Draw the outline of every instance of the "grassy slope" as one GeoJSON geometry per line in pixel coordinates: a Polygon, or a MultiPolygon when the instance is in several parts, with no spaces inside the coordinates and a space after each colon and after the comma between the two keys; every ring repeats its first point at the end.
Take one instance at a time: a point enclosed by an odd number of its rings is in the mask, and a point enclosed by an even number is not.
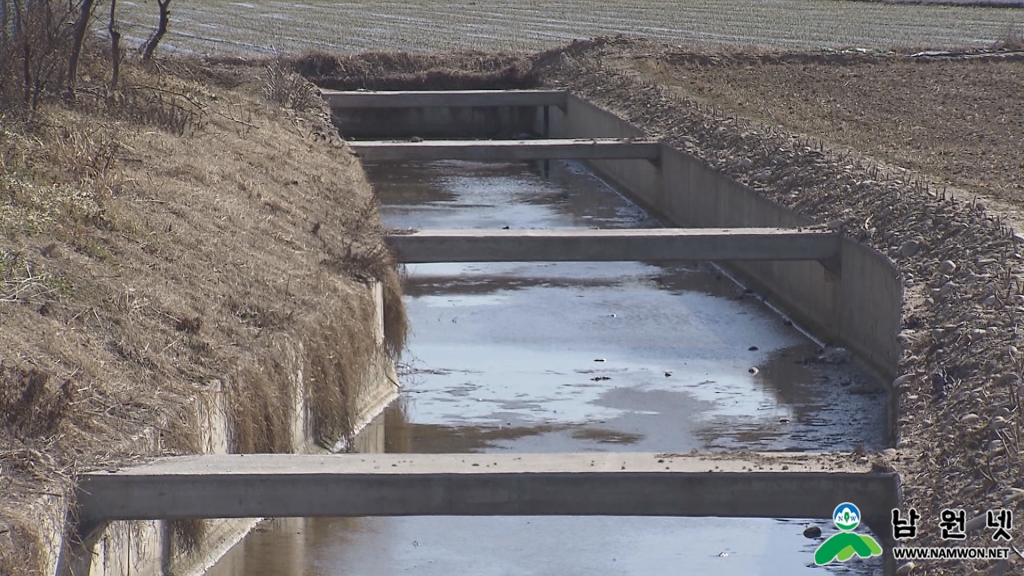
{"type": "MultiPolygon", "coordinates": [[[[147,429],[155,430],[164,453],[190,452],[199,449],[194,403],[213,379],[226,378],[235,451],[289,451],[289,429],[278,408],[287,400],[287,350],[304,350],[303,371],[312,382],[322,436],[343,434],[348,421],[346,388],[381,351],[372,338],[372,304],[361,284],[368,277],[383,278],[387,287],[389,337],[393,348],[400,349],[405,325],[397,278],[384,251],[372,192],[358,163],[325,121],[323,109],[287,110],[262,99],[259,68],[210,68],[197,63],[169,63],[146,68],[128,66],[117,103],[109,107],[86,86],[77,109],[46,106],[32,123],[0,119],[0,189],[6,194],[0,213],[0,443],[0,571],[15,575],[40,562],[33,499],[43,493],[63,494],[75,470],[130,457],[147,429]]],[[[92,63],[85,83],[103,75],[102,63],[92,63]]]]}

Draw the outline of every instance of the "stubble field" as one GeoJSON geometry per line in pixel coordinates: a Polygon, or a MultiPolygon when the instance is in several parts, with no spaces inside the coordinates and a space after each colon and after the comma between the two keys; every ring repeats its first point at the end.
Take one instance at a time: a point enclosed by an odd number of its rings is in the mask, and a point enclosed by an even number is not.
{"type": "MultiPolygon", "coordinates": [[[[625,2],[610,0],[571,0],[555,3],[532,0],[461,0],[443,3],[430,0],[328,2],[323,0],[251,2],[223,0],[197,0],[172,4],[172,18],[166,45],[180,50],[204,54],[297,52],[312,49],[342,52],[377,50],[444,51],[462,49],[535,51],[561,45],[575,39],[619,33],[672,43],[786,49],[861,47],[870,49],[961,48],[984,48],[1005,37],[1010,29],[1024,27],[1024,9],[853,2],[841,0],[712,0],[625,2]]],[[[126,34],[137,43],[155,26],[157,9],[152,0],[119,3],[126,34]]]]}

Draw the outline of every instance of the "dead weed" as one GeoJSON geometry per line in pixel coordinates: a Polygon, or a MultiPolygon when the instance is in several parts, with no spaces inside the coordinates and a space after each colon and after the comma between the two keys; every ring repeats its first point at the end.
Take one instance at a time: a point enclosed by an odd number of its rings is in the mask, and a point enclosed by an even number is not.
{"type": "Polygon", "coordinates": [[[289,59],[290,65],[300,74],[322,88],[345,90],[363,89],[378,90],[459,90],[482,89],[514,89],[535,87],[538,81],[529,58],[518,55],[469,51],[450,54],[425,54],[396,51],[370,52],[347,56],[341,56],[314,51],[289,59]]]}

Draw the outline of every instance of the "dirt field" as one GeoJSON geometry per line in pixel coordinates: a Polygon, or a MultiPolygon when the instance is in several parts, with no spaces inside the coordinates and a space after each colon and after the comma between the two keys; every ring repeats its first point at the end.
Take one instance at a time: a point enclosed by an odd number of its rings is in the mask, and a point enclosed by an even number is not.
{"type": "Polygon", "coordinates": [[[852,54],[832,56],[783,54],[699,53],[638,43],[620,53],[611,52],[603,62],[644,82],[654,82],[689,100],[714,107],[721,112],[814,140],[833,150],[844,150],[910,170],[939,190],[946,186],[967,199],[975,196],[1004,201],[1013,218],[1019,219],[1019,206],[1024,206],[1024,97],[1024,54],[983,58],[927,58],[871,56],[852,54]]]}
{"type": "MultiPolygon", "coordinates": [[[[623,33],[672,43],[807,49],[854,47],[889,49],[984,47],[1006,36],[1010,26],[1024,27],[1024,10],[1009,8],[978,8],[855,2],[843,0],[698,0],[682,3],[671,0],[625,3],[608,0],[571,0],[564,2],[498,0],[491,2],[467,0],[440,3],[433,0],[362,0],[340,3],[325,0],[250,2],[230,0],[196,0],[173,5],[167,46],[202,53],[250,53],[294,52],[316,49],[338,52],[377,50],[445,51],[463,49],[536,51],[558,46],[574,39],[623,33]]],[[[153,4],[139,1],[119,3],[129,37],[146,38],[156,19],[153,4]]]]}

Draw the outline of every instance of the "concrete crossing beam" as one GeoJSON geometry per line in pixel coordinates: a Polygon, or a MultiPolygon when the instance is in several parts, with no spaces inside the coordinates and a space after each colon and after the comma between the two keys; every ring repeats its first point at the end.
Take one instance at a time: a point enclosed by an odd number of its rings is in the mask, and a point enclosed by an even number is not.
{"type": "Polygon", "coordinates": [[[473,90],[451,91],[338,91],[321,89],[321,95],[332,108],[409,108],[432,107],[486,107],[509,106],[555,106],[565,109],[568,96],[566,91],[546,90],[473,90]]]}
{"type": "Polygon", "coordinates": [[[865,518],[886,516],[895,505],[897,482],[894,473],[873,471],[869,465],[855,463],[851,454],[746,453],[724,454],[581,453],[573,454],[466,454],[208,455],[166,458],[133,468],[89,473],[79,477],[80,520],[89,526],[115,520],[191,518],[452,515],[617,515],[830,518],[836,505],[849,500],[860,507],[865,518]]]}
{"type": "Polygon", "coordinates": [[[406,263],[473,262],[589,261],[685,261],[786,260],[824,260],[837,257],[840,245],[839,235],[830,231],[804,229],[750,228],[742,229],[667,228],[663,229],[543,230],[432,230],[389,234],[385,240],[397,253],[399,261],[406,263]]]}
{"type": "Polygon", "coordinates": [[[348,143],[364,162],[401,161],[464,160],[485,161],[510,161],[548,159],[645,159],[655,161],[660,157],[660,143],[651,140],[595,139],[574,140],[568,139],[534,139],[530,140],[446,140],[411,142],[355,141],[348,143]]]}

